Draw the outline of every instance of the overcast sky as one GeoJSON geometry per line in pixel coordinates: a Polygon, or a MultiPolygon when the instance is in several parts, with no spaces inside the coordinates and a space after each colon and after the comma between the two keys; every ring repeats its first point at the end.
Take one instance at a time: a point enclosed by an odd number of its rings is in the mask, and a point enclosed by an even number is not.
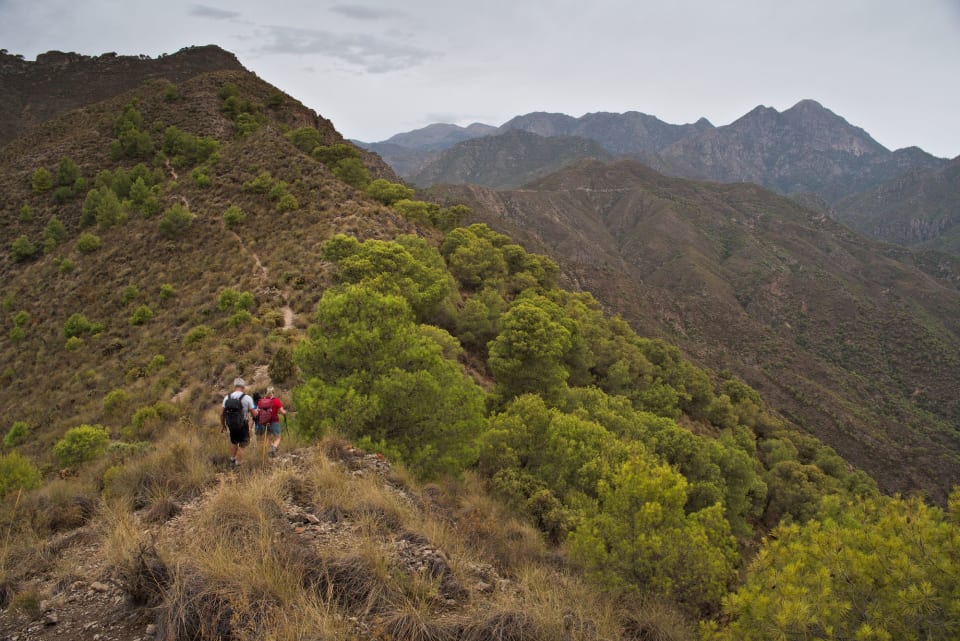
{"type": "Polygon", "coordinates": [[[802,99],[813,98],[890,149],[916,145],[940,157],[960,156],[960,0],[488,0],[326,1],[254,0],[163,0],[0,0],[0,46],[30,59],[47,50],[156,55],[191,45],[217,44],[233,52],[246,67],[325,116],[347,137],[374,142],[434,122],[501,124],[512,116],[535,111],[561,112],[576,116],[595,111],[640,111],[677,125],[705,117],[717,126],[731,123],[760,103],[783,111],[802,99]]]}

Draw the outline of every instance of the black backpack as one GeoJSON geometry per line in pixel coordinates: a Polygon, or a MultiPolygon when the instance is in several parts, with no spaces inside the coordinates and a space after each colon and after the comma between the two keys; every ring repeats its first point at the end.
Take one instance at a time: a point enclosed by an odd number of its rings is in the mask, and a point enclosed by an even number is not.
{"type": "Polygon", "coordinates": [[[224,401],[224,417],[227,427],[233,430],[242,430],[247,424],[244,417],[244,409],[242,400],[244,395],[236,398],[231,395],[224,401]]]}

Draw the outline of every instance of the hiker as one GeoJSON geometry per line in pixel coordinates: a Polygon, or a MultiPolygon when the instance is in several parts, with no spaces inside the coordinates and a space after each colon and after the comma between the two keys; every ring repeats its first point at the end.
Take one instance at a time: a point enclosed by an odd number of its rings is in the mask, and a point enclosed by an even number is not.
{"type": "Polygon", "coordinates": [[[249,442],[250,438],[254,406],[253,399],[245,393],[246,382],[239,377],[234,380],[234,391],[226,395],[223,399],[221,417],[221,433],[229,429],[231,448],[230,468],[235,468],[241,463],[243,450],[249,442]]]}
{"type": "Polygon", "coordinates": [[[265,395],[259,399],[256,432],[257,435],[265,434],[269,430],[270,434],[273,438],[270,449],[269,454],[272,457],[276,456],[281,436],[281,428],[279,420],[279,416],[287,413],[280,400],[274,393],[274,387],[268,387],[265,395]]]}

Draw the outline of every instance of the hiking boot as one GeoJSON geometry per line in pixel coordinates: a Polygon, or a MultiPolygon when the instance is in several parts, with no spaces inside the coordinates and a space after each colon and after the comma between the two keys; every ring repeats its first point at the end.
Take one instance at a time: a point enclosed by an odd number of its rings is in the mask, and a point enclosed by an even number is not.
{"type": "Polygon", "coordinates": [[[271,446],[269,453],[270,458],[271,457],[276,457],[277,453],[277,446],[271,446]]]}

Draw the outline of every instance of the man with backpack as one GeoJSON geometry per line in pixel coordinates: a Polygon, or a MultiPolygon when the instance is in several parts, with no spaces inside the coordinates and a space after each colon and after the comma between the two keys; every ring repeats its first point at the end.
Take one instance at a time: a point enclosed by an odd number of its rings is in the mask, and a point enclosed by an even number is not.
{"type": "Polygon", "coordinates": [[[276,455],[280,441],[281,428],[278,416],[287,414],[279,398],[274,397],[274,387],[268,387],[265,395],[259,399],[257,407],[258,408],[256,434],[259,435],[264,434],[268,431],[273,438],[270,449],[269,454],[272,458],[276,455]]]}
{"type": "Polygon", "coordinates": [[[245,381],[239,377],[234,380],[234,391],[225,396],[222,404],[221,421],[221,433],[229,430],[231,449],[230,467],[235,468],[241,463],[242,451],[250,441],[252,413],[255,408],[252,398],[245,393],[245,381]]]}

